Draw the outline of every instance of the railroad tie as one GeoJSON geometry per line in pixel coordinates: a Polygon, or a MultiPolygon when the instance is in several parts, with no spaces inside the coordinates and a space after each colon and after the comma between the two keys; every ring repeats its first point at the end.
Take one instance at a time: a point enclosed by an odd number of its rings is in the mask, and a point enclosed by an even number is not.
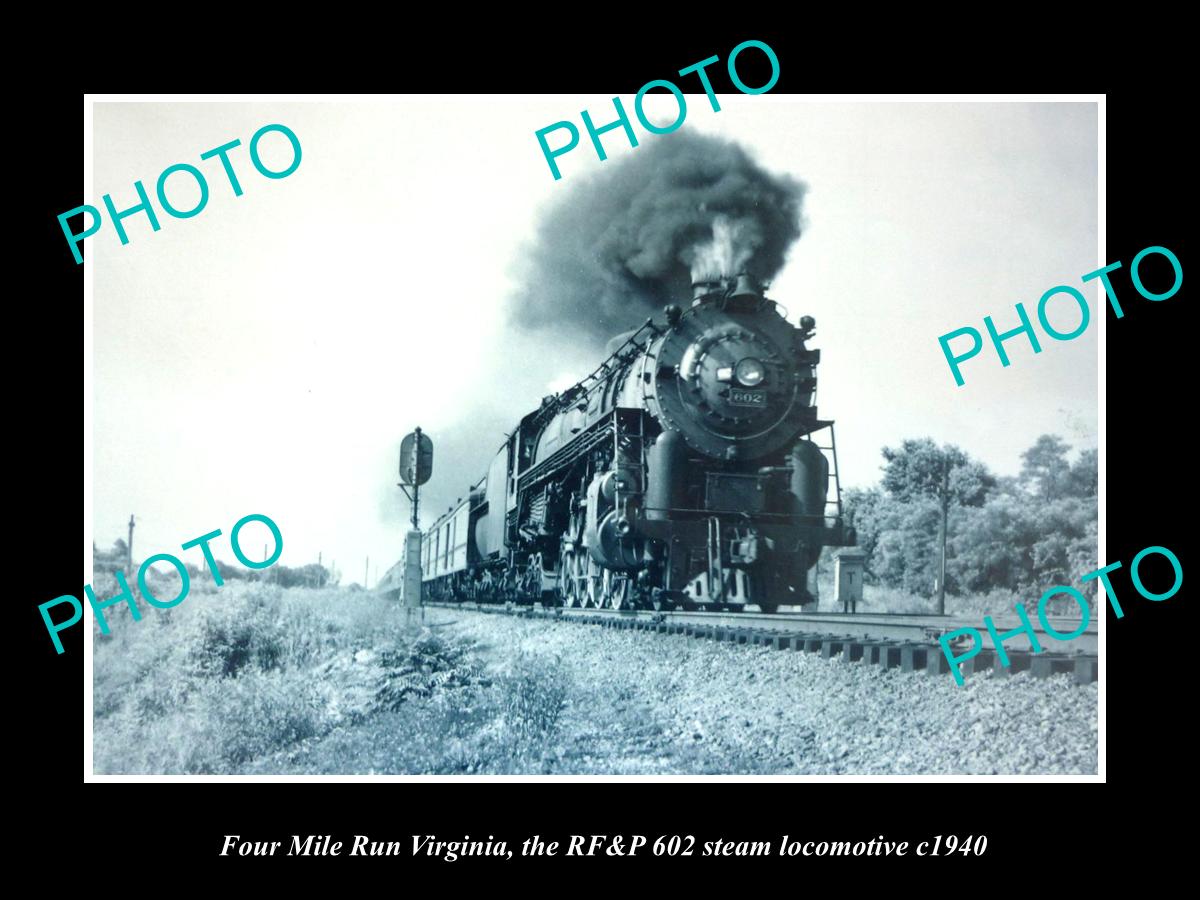
{"type": "Polygon", "coordinates": [[[822,635],[808,635],[803,642],[803,648],[804,652],[818,653],[822,653],[826,637],[822,635]]]}
{"type": "Polygon", "coordinates": [[[1075,660],[1067,654],[1051,652],[1034,655],[1031,661],[1030,672],[1033,677],[1042,678],[1057,674],[1075,674],[1075,660]]]}
{"type": "Polygon", "coordinates": [[[839,638],[827,637],[821,640],[821,656],[825,659],[831,659],[835,656],[843,652],[845,641],[839,638]]]}
{"type": "Polygon", "coordinates": [[[863,643],[863,656],[862,661],[866,664],[871,665],[875,665],[879,664],[882,651],[887,643],[876,640],[871,640],[863,643]]]}
{"type": "Polygon", "coordinates": [[[902,672],[912,672],[925,669],[927,664],[928,655],[931,651],[930,646],[911,643],[905,643],[900,646],[900,667],[902,672]]]}
{"type": "Polygon", "coordinates": [[[938,646],[930,645],[926,650],[926,663],[925,670],[932,675],[942,675],[950,673],[950,662],[938,646]]]}
{"type": "Polygon", "coordinates": [[[880,645],[878,662],[885,669],[895,668],[901,666],[901,660],[902,644],[889,642],[880,645]]]}
{"type": "Polygon", "coordinates": [[[847,663],[859,661],[864,655],[865,642],[858,639],[851,639],[843,643],[843,658],[847,663]]]}
{"type": "Polygon", "coordinates": [[[960,672],[964,677],[969,674],[978,673],[994,669],[997,655],[993,649],[980,649],[978,653],[963,662],[960,672]]]}
{"type": "Polygon", "coordinates": [[[1009,661],[1009,665],[1003,665],[997,653],[994,666],[997,676],[1007,677],[1017,673],[1030,670],[1034,654],[1028,651],[1020,650],[1005,650],[1009,661]]]}
{"type": "Polygon", "coordinates": [[[1080,655],[1075,658],[1074,680],[1076,684],[1086,684],[1098,680],[1098,657],[1086,655],[1080,655]]]}

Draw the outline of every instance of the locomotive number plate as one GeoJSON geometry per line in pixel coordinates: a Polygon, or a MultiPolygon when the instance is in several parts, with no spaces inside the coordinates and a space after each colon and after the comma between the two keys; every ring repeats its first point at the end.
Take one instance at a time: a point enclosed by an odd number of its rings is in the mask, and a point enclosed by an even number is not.
{"type": "Polygon", "coordinates": [[[766,393],[759,391],[751,391],[736,389],[731,389],[729,398],[729,402],[736,405],[761,407],[766,405],[766,393]]]}

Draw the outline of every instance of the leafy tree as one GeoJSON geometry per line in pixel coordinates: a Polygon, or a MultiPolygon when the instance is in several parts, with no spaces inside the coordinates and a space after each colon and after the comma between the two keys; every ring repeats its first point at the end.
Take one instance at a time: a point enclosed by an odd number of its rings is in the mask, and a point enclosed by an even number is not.
{"type": "MultiPolygon", "coordinates": [[[[873,566],[881,527],[881,506],[885,496],[879,487],[865,488],[848,488],[843,497],[844,513],[848,524],[856,529],[857,535],[857,544],[866,554],[865,570],[868,577],[878,578],[873,566]]],[[[828,547],[824,551],[830,551],[828,558],[832,559],[832,553],[828,547]]]]}
{"type": "Polygon", "coordinates": [[[983,504],[990,490],[995,487],[995,479],[982,464],[972,460],[959,448],[952,445],[939,446],[928,438],[919,440],[907,440],[897,449],[885,447],[882,452],[886,462],[882,486],[894,497],[903,501],[935,500],[939,516],[940,573],[938,579],[938,611],[943,613],[948,571],[947,567],[949,518],[950,506],[978,506],[983,504]]]}
{"type": "Polygon", "coordinates": [[[1004,491],[983,506],[959,510],[954,520],[953,557],[951,567],[958,590],[970,592],[984,592],[996,587],[1016,588],[1031,568],[1031,558],[1028,549],[1034,537],[1033,525],[1027,515],[1028,504],[1023,497],[1004,491]]]}
{"type": "Polygon", "coordinates": [[[1058,437],[1053,435],[1041,435],[1035,444],[1022,454],[1023,464],[1021,478],[1035,494],[1045,500],[1055,500],[1068,491],[1071,468],[1066,459],[1070,447],[1058,437]]]}
{"type": "Polygon", "coordinates": [[[284,587],[325,587],[330,581],[330,571],[323,566],[314,563],[299,567],[290,567],[277,564],[264,571],[264,576],[272,582],[284,587]]]}
{"type": "Polygon", "coordinates": [[[218,559],[216,562],[216,567],[219,574],[223,581],[247,579],[250,575],[249,571],[243,568],[231,565],[226,563],[222,560],[218,559]]]}
{"type": "Polygon", "coordinates": [[[937,567],[937,557],[928,537],[936,531],[939,512],[935,499],[920,496],[904,501],[877,488],[848,490],[845,500],[847,515],[858,533],[858,544],[867,554],[865,575],[872,582],[924,593],[933,582],[937,567]]]}
{"type": "Polygon", "coordinates": [[[1098,497],[1098,451],[1094,448],[1083,451],[1075,464],[1071,466],[1066,482],[1068,495],[1076,497],[1098,497]]]}
{"type": "Polygon", "coordinates": [[[1020,593],[1032,607],[1053,584],[1072,584],[1088,595],[1096,589],[1079,585],[1080,575],[1097,569],[1097,451],[1086,449],[1072,465],[1065,462],[1070,447],[1054,436],[1043,436],[1023,456],[1024,466],[1019,476],[994,478],[986,468],[955,447],[940,447],[931,440],[905,441],[900,447],[884,449],[885,464],[880,486],[846,491],[846,512],[858,533],[860,546],[868,553],[866,573],[869,582],[925,594],[941,569],[940,534],[944,513],[947,541],[945,589],[951,593],[980,592],[1002,589],[1020,593]]]}
{"type": "Polygon", "coordinates": [[[885,447],[882,452],[886,462],[882,485],[890,494],[901,500],[908,500],[918,496],[934,497],[954,505],[977,506],[983,503],[996,481],[983,464],[972,460],[958,447],[951,445],[940,447],[930,438],[906,441],[897,449],[885,447]]]}

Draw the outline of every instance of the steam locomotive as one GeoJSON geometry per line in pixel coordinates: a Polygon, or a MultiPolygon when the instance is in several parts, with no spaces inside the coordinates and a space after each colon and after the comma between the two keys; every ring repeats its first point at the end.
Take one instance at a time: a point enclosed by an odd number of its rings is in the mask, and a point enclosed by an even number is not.
{"type": "Polygon", "coordinates": [[[816,602],[806,582],[823,546],[853,546],[855,532],[843,523],[832,422],[818,419],[815,401],[820,350],[806,348],[816,321],[804,315],[797,329],[748,274],[696,283],[691,307],[667,306],[663,323],[652,320],[610,342],[608,356],[590,375],[523,417],[467,496],[428,528],[423,541],[423,594],[426,599],[542,603],[569,607],[739,609],[754,604],[764,611],[816,602]],[[817,433],[828,434],[828,447],[813,440],[817,433]]]}

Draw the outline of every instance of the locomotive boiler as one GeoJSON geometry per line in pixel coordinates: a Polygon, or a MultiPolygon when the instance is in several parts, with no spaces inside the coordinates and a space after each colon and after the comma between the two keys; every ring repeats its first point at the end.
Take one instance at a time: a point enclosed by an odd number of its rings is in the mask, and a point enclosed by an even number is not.
{"type": "Polygon", "coordinates": [[[815,403],[820,350],[807,348],[816,323],[805,315],[797,328],[749,275],[696,283],[690,307],[667,306],[662,321],[651,320],[609,343],[609,356],[589,375],[522,418],[466,498],[438,519],[426,533],[423,546],[424,593],[428,599],[550,603],[566,606],[732,609],[754,604],[764,611],[815,602],[806,580],[824,545],[852,546],[855,533],[843,523],[832,422],[819,419],[815,403]]]}

